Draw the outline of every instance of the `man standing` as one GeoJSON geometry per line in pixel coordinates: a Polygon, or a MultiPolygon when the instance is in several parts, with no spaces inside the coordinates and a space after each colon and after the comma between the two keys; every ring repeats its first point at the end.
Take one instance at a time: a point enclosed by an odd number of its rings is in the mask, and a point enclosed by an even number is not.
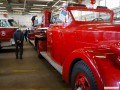
{"type": "Polygon", "coordinates": [[[27,41],[28,32],[27,28],[24,33],[25,40],[27,41]]]}
{"type": "Polygon", "coordinates": [[[22,59],[23,51],[23,46],[24,36],[23,32],[19,29],[17,29],[14,33],[14,37],[16,49],[16,59],[18,59],[18,54],[20,54],[20,59],[22,59]]]}
{"type": "Polygon", "coordinates": [[[34,16],[33,16],[31,20],[32,20],[32,23],[34,27],[34,22],[36,17],[38,16],[36,15],[34,16]]]}

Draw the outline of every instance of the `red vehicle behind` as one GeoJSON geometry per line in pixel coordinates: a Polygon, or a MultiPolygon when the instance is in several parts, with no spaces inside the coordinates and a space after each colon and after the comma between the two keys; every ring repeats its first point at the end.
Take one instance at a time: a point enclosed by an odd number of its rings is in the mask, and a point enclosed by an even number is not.
{"type": "Polygon", "coordinates": [[[8,46],[11,46],[15,44],[14,40],[13,39],[13,34],[16,30],[18,27],[17,23],[12,19],[5,18],[1,18],[3,19],[0,19],[0,48],[8,46]]]}
{"type": "Polygon", "coordinates": [[[59,71],[62,76],[62,77],[67,83],[71,83],[73,90],[119,90],[120,82],[120,49],[119,51],[120,45],[120,25],[116,24],[113,24],[113,11],[112,11],[105,7],[97,7],[96,9],[88,8],[83,5],[82,6],[76,5],[78,6],[68,6],[66,9],[62,10],[59,17],[62,22],[61,24],[59,20],[58,21],[59,23],[48,28],[49,29],[43,33],[47,33],[43,35],[43,34],[39,35],[39,40],[37,45],[37,49],[38,53],[48,60],[52,66],[53,66],[59,71]]]}
{"type": "Polygon", "coordinates": [[[43,12],[43,16],[41,16],[39,19],[35,20],[35,26],[33,28],[32,32],[28,34],[28,38],[31,44],[32,43],[34,46],[37,47],[37,43],[39,38],[39,34],[42,34],[42,32],[44,32],[45,30],[47,30],[50,24],[51,24],[50,19],[51,19],[51,11],[48,10],[46,10],[43,12]],[[40,19],[40,20],[39,20],[40,19]]]}

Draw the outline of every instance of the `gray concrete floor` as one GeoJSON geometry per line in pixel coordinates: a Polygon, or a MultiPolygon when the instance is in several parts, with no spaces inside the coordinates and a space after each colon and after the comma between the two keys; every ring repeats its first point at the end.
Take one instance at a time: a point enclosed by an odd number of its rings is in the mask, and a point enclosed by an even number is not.
{"type": "Polygon", "coordinates": [[[37,55],[37,51],[34,49],[32,45],[27,42],[25,42],[24,45],[24,51],[23,58],[22,60],[18,59],[15,58],[15,50],[14,48],[8,49],[3,49],[0,53],[0,90],[71,90],[71,87],[62,80],[62,76],[44,59],[39,59],[37,55]]]}

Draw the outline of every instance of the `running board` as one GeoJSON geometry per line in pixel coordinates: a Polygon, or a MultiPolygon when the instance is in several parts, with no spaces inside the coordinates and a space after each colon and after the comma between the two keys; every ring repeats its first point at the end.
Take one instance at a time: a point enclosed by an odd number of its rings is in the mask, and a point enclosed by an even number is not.
{"type": "Polygon", "coordinates": [[[29,40],[32,45],[35,46],[34,41],[35,40],[29,40]]]}
{"type": "Polygon", "coordinates": [[[46,52],[40,52],[40,54],[53,66],[61,75],[62,73],[62,66],[61,66],[58,64],[53,61],[55,60],[53,60],[48,56],[46,52]]]}

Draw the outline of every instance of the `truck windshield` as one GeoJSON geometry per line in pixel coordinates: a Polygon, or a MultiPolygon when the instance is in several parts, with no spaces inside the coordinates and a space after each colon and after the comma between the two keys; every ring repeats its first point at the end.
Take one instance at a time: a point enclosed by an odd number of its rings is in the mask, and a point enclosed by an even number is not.
{"type": "Polygon", "coordinates": [[[10,25],[10,26],[14,27],[18,27],[18,24],[12,19],[8,19],[8,21],[10,25]]]}
{"type": "Polygon", "coordinates": [[[76,21],[90,21],[103,22],[110,22],[111,18],[111,14],[106,12],[101,12],[87,11],[73,10],[71,10],[73,16],[76,21]]]}

